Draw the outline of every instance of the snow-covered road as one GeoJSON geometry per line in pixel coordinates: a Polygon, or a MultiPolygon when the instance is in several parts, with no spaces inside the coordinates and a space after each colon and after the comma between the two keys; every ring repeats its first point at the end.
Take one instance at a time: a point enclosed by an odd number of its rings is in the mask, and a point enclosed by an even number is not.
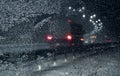
{"type": "Polygon", "coordinates": [[[16,64],[14,64],[7,62],[2,63],[2,61],[0,61],[0,76],[120,76],[120,47],[112,49],[104,50],[105,51],[97,54],[91,55],[85,55],[85,53],[80,54],[76,54],[76,57],[73,57],[71,54],[67,55],[67,58],[64,57],[64,55],[61,55],[56,57],[56,62],[55,60],[54,62],[52,57],[46,58],[38,57],[38,59],[33,61],[27,62],[23,62],[22,63],[21,58],[16,61],[16,64]]]}
{"type": "Polygon", "coordinates": [[[114,49],[103,53],[99,53],[101,54],[85,57],[80,57],[70,62],[68,61],[69,62],[65,64],[60,66],[53,67],[47,70],[34,72],[31,76],[120,76],[120,53],[119,49],[114,49]]]}

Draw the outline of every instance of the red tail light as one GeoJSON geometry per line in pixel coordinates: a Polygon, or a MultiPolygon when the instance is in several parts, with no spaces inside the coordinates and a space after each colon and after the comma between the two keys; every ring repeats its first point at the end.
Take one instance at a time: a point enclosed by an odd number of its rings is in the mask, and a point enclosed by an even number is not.
{"type": "Polygon", "coordinates": [[[53,38],[53,36],[51,35],[47,35],[47,40],[52,40],[53,38]]]}
{"type": "Polygon", "coordinates": [[[67,35],[67,40],[72,40],[72,35],[67,35]]]}

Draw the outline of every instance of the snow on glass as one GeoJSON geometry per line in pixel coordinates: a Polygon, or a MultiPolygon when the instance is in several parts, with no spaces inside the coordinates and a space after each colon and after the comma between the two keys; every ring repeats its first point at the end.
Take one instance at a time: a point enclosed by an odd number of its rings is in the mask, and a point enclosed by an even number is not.
{"type": "MultiPolygon", "coordinates": [[[[41,16],[43,14],[60,14],[61,12],[61,6],[64,1],[62,0],[56,0],[58,1],[50,0],[1,0],[0,3],[0,11],[1,9],[0,16],[0,29],[5,32],[10,31],[10,29],[16,26],[21,25],[25,25],[20,28],[21,29],[18,33],[17,30],[19,29],[14,29],[16,36],[18,36],[17,34],[19,34],[21,38],[27,37],[27,40],[22,41],[25,43],[30,42],[32,41],[32,37],[31,39],[33,33],[36,28],[40,28],[44,26],[44,24],[48,22],[51,18],[52,17],[48,17],[42,20],[35,25],[34,24],[34,17],[39,16],[41,16]],[[30,31],[27,31],[23,28],[28,27],[30,31]]],[[[38,57],[36,61],[32,62],[23,62],[25,61],[29,58],[26,58],[29,56],[25,55],[25,56],[17,58],[16,62],[15,64],[11,62],[12,63],[10,63],[6,61],[0,61],[0,76],[30,76],[32,72],[37,71],[51,67],[51,65],[56,66],[56,65],[60,65],[62,61],[62,63],[66,63],[70,61],[69,59],[63,58],[65,59],[66,60],[62,60],[63,59],[62,57],[60,61],[59,59],[58,62],[56,61],[51,57],[50,60],[44,58],[38,57]],[[49,61],[51,62],[48,62],[49,61]]],[[[66,71],[64,72],[60,72],[61,76],[67,75],[69,76],[70,73],[66,71]]],[[[55,28],[51,27],[50,27],[49,31],[55,31],[55,28]]],[[[83,8],[78,11],[80,12],[86,9],[86,8],[81,7],[83,8]]],[[[70,14],[74,14],[76,11],[76,9],[73,9],[73,12],[70,14]]],[[[52,24],[56,25],[57,23],[57,21],[56,21],[52,24]]],[[[5,39],[5,38],[1,36],[0,35],[1,39],[5,39]]],[[[72,7],[68,6],[71,11],[72,7]]],[[[87,15],[82,16],[85,18],[86,16],[87,15]]],[[[0,53],[1,56],[3,54],[1,53],[0,53]]],[[[77,68],[73,66],[75,65],[72,66],[75,68],[77,68]]],[[[18,39],[17,37],[15,38],[18,39]]],[[[72,59],[71,57],[70,59],[72,59]]],[[[75,60],[75,57],[74,58],[75,60]]],[[[13,59],[14,61],[14,58],[13,59]]]]}
{"type": "MultiPolygon", "coordinates": [[[[15,36],[21,35],[21,38],[26,37],[27,37],[27,40],[22,43],[26,43],[26,41],[30,42],[32,38],[31,31],[33,32],[35,28],[41,28],[45,23],[46,22],[51,18],[49,17],[44,19],[36,25],[34,27],[34,17],[39,16],[41,16],[43,14],[59,14],[60,12],[60,8],[62,0],[55,1],[51,0],[34,0],[36,1],[32,0],[1,0],[0,3],[0,11],[1,9],[0,16],[0,30],[4,32],[13,31],[17,33],[13,36],[17,35],[15,36]],[[21,27],[17,29],[12,29],[11,31],[11,28],[19,26],[20,24],[21,26],[21,27]],[[27,31],[23,28],[28,27],[27,29],[31,30],[29,31],[27,31]],[[20,28],[21,30],[18,32],[17,32],[20,28]],[[40,24],[40,26],[37,25],[40,24]]],[[[2,61],[1,59],[0,64],[0,76],[30,76],[30,70],[31,72],[35,70],[36,72],[36,69],[40,70],[42,68],[39,64],[39,68],[38,66],[29,68],[29,67],[26,68],[24,63],[22,61],[26,60],[27,56],[23,57],[22,59],[22,57],[18,58],[15,64],[9,63],[6,61],[2,61]]],[[[0,36],[1,39],[5,39],[7,37],[5,36],[0,36]]],[[[2,54],[0,51],[0,56],[2,56],[2,54]]],[[[8,41],[4,43],[9,43],[9,41],[8,41]]],[[[17,37],[16,39],[18,39],[17,37]]],[[[13,59],[14,61],[14,58],[13,59]]]]}

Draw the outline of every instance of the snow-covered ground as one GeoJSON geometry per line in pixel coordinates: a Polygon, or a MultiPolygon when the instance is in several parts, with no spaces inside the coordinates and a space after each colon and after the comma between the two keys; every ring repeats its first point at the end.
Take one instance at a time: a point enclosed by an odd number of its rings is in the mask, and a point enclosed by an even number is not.
{"type": "Polygon", "coordinates": [[[0,76],[120,76],[120,53],[119,48],[115,48],[113,49],[103,50],[105,51],[98,54],[92,55],[85,55],[85,53],[80,54],[76,54],[76,57],[73,57],[72,54],[67,55],[67,57],[66,59],[64,55],[56,56],[56,61],[51,57],[48,58],[38,57],[37,60],[32,61],[28,62],[22,62],[22,59],[25,59],[25,57],[17,59],[15,63],[4,62],[1,59],[0,64],[0,76]]]}

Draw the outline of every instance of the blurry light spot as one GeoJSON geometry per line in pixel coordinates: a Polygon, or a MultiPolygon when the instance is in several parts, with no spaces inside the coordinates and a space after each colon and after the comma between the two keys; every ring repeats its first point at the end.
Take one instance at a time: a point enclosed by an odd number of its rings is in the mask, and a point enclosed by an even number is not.
{"type": "Polygon", "coordinates": [[[94,39],[98,37],[96,36],[90,36],[90,38],[94,39]]]}
{"type": "Polygon", "coordinates": [[[73,8],[70,6],[67,8],[70,10],[73,8]]]}
{"type": "Polygon", "coordinates": [[[80,12],[83,10],[79,9],[79,13],[80,12]]]}
{"type": "Polygon", "coordinates": [[[87,16],[85,14],[81,16],[84,18],[87,16]]]}
{"type": "Polygon", "coordinates": [[[101,26],[103,23],[100,23],[101,26]]]}
{"type": "Polygon", "coordinates": [[[96,25],[96,23],[93,23],[93,25],[96,25]]]}
{"type": "Polygon", "coordinates": [[[47,38],[47,40],[52,40],[53,38],[53,36],[52,35],[48,35],[47,38]]]}
{"type": "Polygon", "coordinates": [[[80,38],[81,41],[84,41],[84,38],[80,38]]]}
{"type": "Polygon", "coordinates": [[[64,73],[67,75],[70,73],[66,72],[64,73]]]}
{"type": "Polygon", "coordinates": [[[74,12],[77,10],[73,9],[74,12]]]}
{"type": "Polygon", "coordinates": [[[87,39],[85,42],[86,43],[88,43],[87,39]]]}
{"type": "Polygon", "coordinates": [[[89,21],[92,22],[91,18],[89,21]]]}
{"type": "Polygon", "coordinates": [[[91,39],[91,43],[94,43],[93,39],[92,41],[91,39]]]}
{"type": "Polygon", "coordinates": [[[99,22],[102,20],[98,19],[99,22]]]}
{"type": "Polygon", "coordinates": [[[38,65],[38,70],[41,70],[42,69],[41,65],[38,65]]]}
{"type": "Polygon", "coordinates": [[[98,21],[95,22],[98,23],[98,21]]]}
{"type": "Polygon", "coordinates": [[[93,17],[94,16],[90,16],[91,20],[93,17]]]}
{"type": "Polygon", "coordinates": [[[96,17],[96,14],[94,14],[93,17],[96,17]]]}
{"type": "Polygon", "coordinates": [[[68,40],[72,40],[72,36],[71,35],[67,35],[67,38],[68,40]]]}
{"type": "Polygon", "coordinates": [[[58,64],[55,62],[54,61],[53,66],[56,66],[58,64]]]}
{"type": "Polygon", "coordinates": [[[86,7],[82,7],[82,10],[86,9],[84,8],[86,7]]]}
{"type": "Polygon", "coordinates": [[[66,62],[67,62],[67,59],[63,60],[66,62]]]}
{"type": "Polygon", "coordinates": [[[101,26],[101,24],[97,24],[100,26],[101,26]]]}

